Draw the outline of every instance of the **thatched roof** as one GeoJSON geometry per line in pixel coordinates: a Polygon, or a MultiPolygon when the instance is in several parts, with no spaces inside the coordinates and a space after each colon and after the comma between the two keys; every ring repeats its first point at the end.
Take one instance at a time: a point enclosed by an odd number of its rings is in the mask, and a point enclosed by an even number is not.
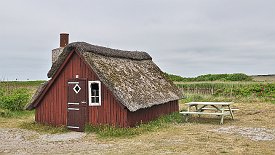
{"type": "Polygon", "coordinates": [[[129,51],[125,51],[112,49],[104,47],[96,46],[83,42],[76,42],[70,44],[66,46],[64,50],[59,57],[57,61],[53,64],[51,69],[48,73],[49,78],[54,76],[59,68],[65,60],[71,51],[76,51],[93,70],[97,74],[99,78],[113,93],[117,100],[131,111],[135,111],[142,108],[147,108],[156,105],[171,101],[181,99],[181,94],[177,87],[169,80],[165,76],[164,74],[152,60],[149,54],[145,52],[129,51]]]}

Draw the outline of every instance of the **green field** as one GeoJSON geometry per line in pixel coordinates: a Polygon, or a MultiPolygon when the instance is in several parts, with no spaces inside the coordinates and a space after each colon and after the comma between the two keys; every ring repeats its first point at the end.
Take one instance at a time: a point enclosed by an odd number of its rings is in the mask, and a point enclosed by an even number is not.
{"type": "Polygon", "coordinates": [[[0,88],[35,88],[41,84],[45,82],[45,80],[38,80],[36,81],[0,81],[0,88]]]}
{"type": "Polygon", "coordinates": [[[256,101],[275,102],[275,82],[258,82],[254,81],[236,82],[232,82],[210,81],[204,81],[202,82],[175,82],[175,83],[179,89],[180,88],[182,92],[187,98],[187,100],[202,101],[208,100],[215,101],[247,101],[251,102],[256,101]]]}

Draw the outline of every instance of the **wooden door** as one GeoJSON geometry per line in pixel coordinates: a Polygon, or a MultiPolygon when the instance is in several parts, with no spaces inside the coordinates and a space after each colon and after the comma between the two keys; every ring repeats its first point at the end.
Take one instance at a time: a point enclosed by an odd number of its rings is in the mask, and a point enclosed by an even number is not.
{"type": "Polygon", "coordinates": [[[82,79],[71,79],[73,80],[69,80],[67,85],[68,87],[68,93],[67,99],[68,103],[67,104],[67,128],[71,130],[78,131],[84,131],[85,123],[86,123],[88,119],[87,115],[88,117],[87,111],[88,113],[87,92],[87,81],[82,79]]]}

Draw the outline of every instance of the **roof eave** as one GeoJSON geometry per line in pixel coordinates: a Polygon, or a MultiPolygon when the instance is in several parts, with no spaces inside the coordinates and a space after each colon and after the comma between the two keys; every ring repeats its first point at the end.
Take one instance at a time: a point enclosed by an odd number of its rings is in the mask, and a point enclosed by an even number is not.
{"type": "Polygon", "coordinates": [[[162,102],[155,101],[157,102],[149,103],[148,106],[141,106],[137,108],[129,107],[126,108],[129,109],[130,112],[134,112],[140,110],[140,109],[144,109],[152,107],[152,106],[164,104],[168,102],[179,100],[182,98],[179,97],[177,98],[172,98],[174,99],[170,98],[172,99],[163,100],[162,102]]]}

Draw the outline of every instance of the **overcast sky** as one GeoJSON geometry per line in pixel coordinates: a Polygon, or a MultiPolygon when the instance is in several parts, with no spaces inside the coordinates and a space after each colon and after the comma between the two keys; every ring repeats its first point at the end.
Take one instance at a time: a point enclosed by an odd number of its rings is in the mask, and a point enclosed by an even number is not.
{"type": "Polygon", "coordinates": [[[188,77],[211,73],[235,73],[240,72],[252,75],[257,74],[275,74],[275,0],[108,0],[74,0],[49,0],[45,1],[29,0],[8,0],[0,2],[0,80],[13,80],[17,79],[22,80],[31,79],[29,80],[47,79],[46,75],[51,66],[51,49],[59,47],[59,32],[66,32],[70,34],[70,42],[79,41],[84,41],[89,43],[118,49],[146,51],[152,56],[154,61],[163,71],[188,77]]]}

